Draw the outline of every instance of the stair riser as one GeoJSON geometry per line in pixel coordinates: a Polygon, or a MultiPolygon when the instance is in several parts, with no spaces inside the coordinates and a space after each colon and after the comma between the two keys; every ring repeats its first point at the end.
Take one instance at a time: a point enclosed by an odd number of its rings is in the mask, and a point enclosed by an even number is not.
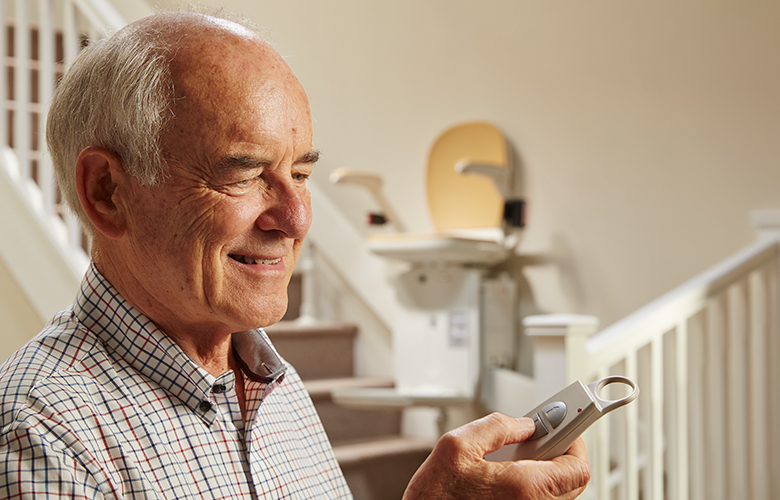
{"type": "Polygon", "coordinates": [[[328,398],[315,398],[314,403],[332,444],[337,445],[347,442],[397,435],[401,433],[401,411],[385,411],[352,409],[337,405],[328,398]]]}
{"type": "Polygon", "coordinates": [[[428,456],[428,452],[411,452],[402,454],[363,461],[359,464],[351,465],[352,464],[342,465],[342,470],[356,500],[400,500],[407,485],[414,473],[428,456]]]}
{"type": "Polygon", "coordinates": [[[282,338],[271,336],[273,342],[282,357],[296,368],[302,379],[306,380],[349,377],[354,375],[353,344],[353,336],[325,336],[319,335],[305,336],[301,335],[282,338]]]}

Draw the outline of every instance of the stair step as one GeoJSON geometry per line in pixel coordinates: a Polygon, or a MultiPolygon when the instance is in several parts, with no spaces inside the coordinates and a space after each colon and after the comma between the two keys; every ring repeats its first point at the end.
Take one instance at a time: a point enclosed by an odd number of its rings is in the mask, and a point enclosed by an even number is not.
{"type": "Polygon", "coordinates": [[[353,346],[354,340],[357,335],[357,326],[351,324],[333,323],[310,325],[303,325],[293,321],[282,321],[265,329],[278,351],[287,361],[293,365],[304,380],[315,379],[349,377],[354,374],[354,353],[353,346]]]}
{"type": "Polygon", "coordinates": [[[389,377],[347,377],[345,378],[321,379],[304,381],[305,386],[312,398],[317,398],[325,395],[329,396],[335,390],[349,388],[374,388],[393,387],[394,383],[393,379],[389,377]]]}
{"type": "Polygon", "coordinates": [[[411,477],[430,453],[433,447],[431,442],[414,438],[396,437],[378,440],[339,445],[334,447],[334,452],[356,500],[400,500],[411,477]]]}
{"type": "Polygon", "coordinates": [[[348,468],[357,465],[365,461],[410,454],[422,454],[426,457],[432,450],[435,443],[423,439],[408,437],[401,437],[393,435],[378,439],[341,444],[334,447],[334,452],[340,465],[348,468]]]}
{"type": "Polygon", "coordinates": [[[372,409],[359,409],[347,407],[334,403],[332,399],[332,393],[335,389],[362,387],[393,387],[393,380],[389,378],[341,378],[304,381],[305,386],[311,397],[332,444],[337,445],[344,443],[399,434],[401,430],[401,410],[372,409]]]}

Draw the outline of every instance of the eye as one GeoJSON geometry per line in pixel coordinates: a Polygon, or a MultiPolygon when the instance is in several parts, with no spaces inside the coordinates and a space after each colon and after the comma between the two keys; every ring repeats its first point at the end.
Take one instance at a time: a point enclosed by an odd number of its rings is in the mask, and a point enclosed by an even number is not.
{"type": "Polygon", "coordinates": [[[309,176],[309,174],[305,173],[294,173],[292,176],[295,181],[303,182],[304,181],[308,180],[309,176]]]}
{"type": "Polygon", "coordinates": [[[235,186],[241,188],[248,187],[254,183],[259,177],[258,175],[257,177],[253,177],[245,179],[239,181],[234,183],[235,186]]]}

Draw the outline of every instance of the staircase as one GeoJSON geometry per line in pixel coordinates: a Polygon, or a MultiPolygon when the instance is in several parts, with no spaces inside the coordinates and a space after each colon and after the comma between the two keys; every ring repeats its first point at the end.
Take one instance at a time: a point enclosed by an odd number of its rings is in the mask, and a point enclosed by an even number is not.
{"type": "Polygon", "coordinates": [[[291,305],[286,319],[265,330],[282,356],[298,370],[313,401],[333,446],[337,458],[356,500],[399,500],[411,477],[432,450],[433,442],[401,436],[401,412],[389,410],[367,410],[347,408],[335,404],[332,399],[333,391],[341,388],[366,387],[392,387],[392,378],[355,377],[353,345],[359,329],[353,324],[299,324],[293,319],[300,306],[294,301],[298,295],[299,279],[296,275],[290,286],[291,305]]]}

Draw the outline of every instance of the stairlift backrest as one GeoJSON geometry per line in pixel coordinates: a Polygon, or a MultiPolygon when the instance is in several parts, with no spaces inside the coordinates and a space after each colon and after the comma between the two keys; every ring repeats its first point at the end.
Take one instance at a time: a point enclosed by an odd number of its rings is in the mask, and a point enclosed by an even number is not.
{"type": "MultiPolygon", "coordinates": [[[[458,163],[461,167],[467,163],[488,165],[507,169],[507,151],[505,139],[501,131],[491,124],[483,122],[473,122],[454,126],[443,133],[435,142],[430,152],[427,170],[427,199],[432,221],[437,231],[482,228],[501,228],[504,204],[504,198],[498,190],[493,180],[486,176],[469,173],[461,173],[454,168],[458,163]]],[[[511,175],[507,172],[507,181],[511,183],[511,175]]]]}

